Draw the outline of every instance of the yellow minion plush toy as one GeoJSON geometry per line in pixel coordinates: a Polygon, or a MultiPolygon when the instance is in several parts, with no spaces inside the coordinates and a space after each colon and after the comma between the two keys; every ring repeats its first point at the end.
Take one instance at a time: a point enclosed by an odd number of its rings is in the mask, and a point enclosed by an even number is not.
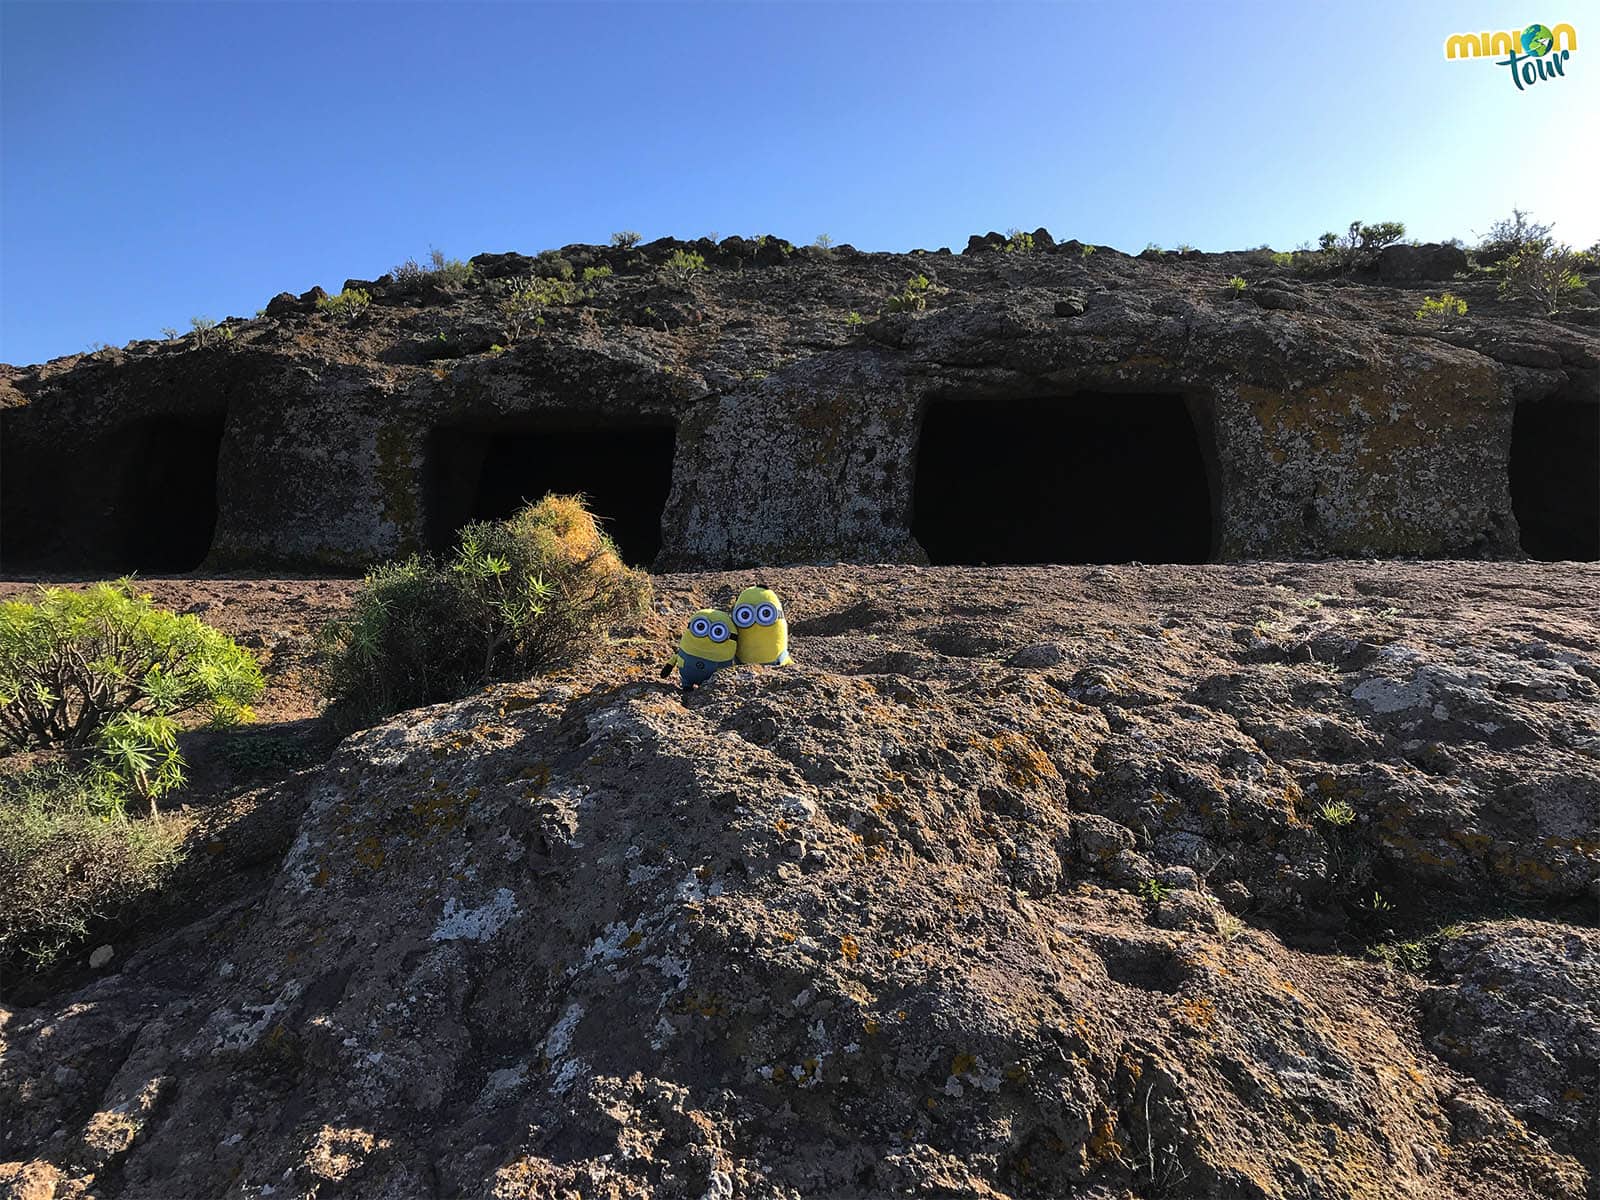
{"type": "Polygon", "coordinates": [[[787,623],[781,603],[775,592],[763,587],[749,587],[740,593],[731,611],[732,620],[737,632],[737,662],[748,665],[784,665],[791,661],[787,648],[787,623]]]}
{"type": "Polygon", "coordinates": [[[721,610],[703,609],[692,615],[672,659],[660,672],[664,678],[675,669],[679,670],[682,689],[687,691],[708,679],[717,671],[733,664],[736,652],[736,637],[729,614],[721,610]]]}

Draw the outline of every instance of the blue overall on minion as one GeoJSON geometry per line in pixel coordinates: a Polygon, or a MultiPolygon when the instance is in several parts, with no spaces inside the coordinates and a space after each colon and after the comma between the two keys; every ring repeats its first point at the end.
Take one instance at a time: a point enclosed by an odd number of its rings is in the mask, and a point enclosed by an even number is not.
{"type": "Polygon", "coordinates": [[[705,609],[692,615],[674,656],[660,673],[669,676],[674,668],[679,671],[681,688],[686,691],[706,681],[717,671],[733,665],[737,648],[731,619],[727,613],[719,610],[705,609]]]}

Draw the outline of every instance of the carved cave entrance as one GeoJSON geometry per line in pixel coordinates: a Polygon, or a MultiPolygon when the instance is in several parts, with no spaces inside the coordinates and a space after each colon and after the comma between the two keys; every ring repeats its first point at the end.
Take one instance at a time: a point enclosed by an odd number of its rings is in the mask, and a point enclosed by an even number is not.
{"type": "Polygon", "coordinates": [[[20,487],[7,489],[5,556],[8,567],[53,567],[88,572],[183,573],[199,569],[210,550],[218,519],[218,469],[226,413],[209,414],[153,417],[110,432],[89,444],[58,454],[48,447],[33,447],[26,462],[8,454],[7,470],[19,476],[20,487]]]}
{"type": "Polygon", "coordinates": [[[1556,398],[1521,403],[1515,409],[1509,464],[1511,499],[1520,530],[1522,548],[1532,559],[1600,561],[1600,405],[1556,398]]]}
{"type": "Polygon", "coordinates": [[[926,411],[917,454],[912,531],[935,565],[1117,562],[1200,563],[1213,557],[1213,504],[1207,458],[1189,401],[1177,394],[1078,394],[1066,397],[995,400],[934,400],[926,411]]]}
{"type": "Polygon", "coordinates": [[[459,528],[470,521],[506,518],[526,501],[536,501],[548,492],[583,493],[628,564],[648,567],[661,548],[661,520],[671,484],[675,444],[675,426],[667,422],[584,424],[520,421],[435,429],[432,439],[428,539],[435,551],[448,551],[459,528]]]}

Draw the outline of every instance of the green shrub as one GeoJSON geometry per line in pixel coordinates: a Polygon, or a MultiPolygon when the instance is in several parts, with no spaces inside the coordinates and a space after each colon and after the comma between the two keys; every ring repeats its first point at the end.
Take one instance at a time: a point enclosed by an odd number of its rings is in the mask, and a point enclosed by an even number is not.
{"type": "Polygon", "coordinates": [[[582,281],[587,283],[610,277],[614,274],[613,269],[608,263],[597,266],[585,267],[582,273],[582,281]]]}
{"type": "Polygon", "coordinates": [[[844,317],[844,323],[848,326],[854,327],[863,324],[863,319],[860,313],[852,310],[844,317]]]}
{"type": "Polygon", "coordinates": [[[1425,296],[1421,306],[1415,313],[1416,320],[1432,319],[1442,324],[1449,324],[1469,311],[1466,301],[1446,291],[1439,297],[1425,296]]]}
{"type": "Polygon", "coordinates": [[[634,231],[620,231],[610,234],[610,244],[614,247],[624,249],[631,249],[637,246],[641,240],[641,235],[634,231]]]}
{"type": "Polygon", "coordinates": [[[910,278],[900,293],[889,298],[885,306],[887,311],[891,313],[926,310],[929,296],[938,292],[925,275],[919,274],[910,278]]]}
{"type": "Polygon", "coordinates": [[[575,269],[570,261],[552,249],[541,252],[534,257],[533,275],[542,278],[569,281],[575,277],[575,269]]]}
{"type": "Polygon", "coordinates": [[[1005,252],[1032,252],[1036,249],[1033,235],[1016,228],[1011,228],[1007,234],[1007,239],[1002,248],[1005,252]]]}
{"type": "Polygon", "coordinates": [[[665,262],[662,269],[664,274],[680,284],[687,284],[694,274],[705,271],[708,267],[702,254],[676,249],[665,262]]]}
{"type": "Polygon", "coordinates": [[[1295,262],[1296,255],[1292,252],[1274,252],[1271,256],[1272,263],[1281,268],[1292,268],[1295,262]]]}
{"type": "Polygon", "coordinates": [[[368,309],[372,298],[366,290],[346,288],[336,296],[323,298],[317,301],[317,308],[335,319],[347,322],[353,321],[368,309]]]}
{"type": "Polygon", "coordinates": [[[1241,276],[1235,275],[1228,280],[1225,286],[1229,289],[1232,294],[1236,296],[1243,293],[1247,288],[1247,281],[1241,276]]]}
{"type": "Polygon", "coordinates": [[[0,773],[0,965],[31,960],[36,968],[46,967],[83,941],[95,921],[118,916],[165,882],[182,858],[183,822],[174,819],[136,820],[124,815],[117,799],[108,797],[100,780],[63,762],[50,762],[25,770],[0,773]]]}
{"type": "Polygon", "coordinates": [[[179,331],[173,327],[163,327],[161,332],[167,341],[172,341],[176,339],[179,331]]]}
{"type": "Polygon", "coordinates": [[[640,613],[649,600],[649,577],[624,565],[580,497],[550,495],[501,522],[477,523],[462,529],[454,557],[447,562],[417,556],[373,571],[358,593],[350,616],[327,627],[323,634],[323,682],[338,721],[347,725],[370,722],[398,710],[457,698],[490,681],[562,668],[590,655],[602,644],[611,625],[640,613]]]}
{"type": "Polygon", "coordinates": [[[180,615],[156,607],[149,596],[136,594],[127,580],[76,590],[41,588],[33,600],[0,603],[0,740],[15,747],[59,745],[86,747],[119,715],[172,717],[202,709],[216,726],[249,719],[249,707],[265,686],[258,664],[249,652],[193,615],[180,615]]]}
{"type": "Polygon", "coordinates": [[[1546,244],[1511,254],[1500,265],[1502,279],[1499,288],[1501,294],[1531,300],[1552,315],[1570,307],[1576,295],[1585,285],[1579,273],[1581,262],[1577,253],[1564,246],[1546,244]]]}
{"type": "Polygon", "coordinates": [[[833,246],[833,240],[828,233],[823,233],[818,235],[813,244],[816,248],[825,252],[831,250],[833,246]]]}
{"type": "Polygon", "coordinates": [[[208,316],[196,316],[191,318],[190,323],[192,329],[196,336],[197,344],[202,347],[206,344],[207,336],[216,326],[216,321],[208,316]]]}

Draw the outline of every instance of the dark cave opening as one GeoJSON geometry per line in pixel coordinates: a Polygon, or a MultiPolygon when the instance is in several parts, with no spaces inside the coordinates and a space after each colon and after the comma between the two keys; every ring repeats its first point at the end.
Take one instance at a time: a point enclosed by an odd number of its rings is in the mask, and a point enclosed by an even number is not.
{"type": "Polygon", "coordinates": [[[64,446],[30,437],[23,445],[8,445],[5,455],[4,560],[8,570],[64,569],[79,572],[183,573],[198,569],[209,554],[218,521],[218,470],[226,415],[221,413],[154,417],[105,432],[80,444],[64,446]]]}
{"type": "Polygon", "coordinates": [[[914,491],[912,532],[936,565],[1121,562],[1200,563],[1213,556],[1213,504],[1206,457],[1188,402],[1177,394],[1078,394],[1066,397],[995,400],[934,400],[926,411],[919,443],[914,491]]]}
{"type": "Polygon", "coordinates": [[[448,551],[459,528],[470,521],[500,519],[548,493],[583,493],[628,564],[648,567],[661,549],[661,520],[671,486],[676,434],[671,423],[583,425],[517,423],[435,429],[432,440],[429,490],[428,541],[436,552],[448,551]]]}
{"type": "Polygon", "coordinates": [[[153,417],[119,436],[126,457],[122,482],[111,525],[120,532],[119,545],[109,549],[118,561],[106,564],[139,572],[186,572],[198,569],[210,551],[218,516],[218,468],[226,415],[153,417]]]}
{"type": "Polygon", "coordinates": [[[1600,561],[1600,404],[1555,399],[1520,403],[1515,409],[1509,463],[1511,502],[1521,533],[1521,547],[1532,559],[1600,561]]]}

